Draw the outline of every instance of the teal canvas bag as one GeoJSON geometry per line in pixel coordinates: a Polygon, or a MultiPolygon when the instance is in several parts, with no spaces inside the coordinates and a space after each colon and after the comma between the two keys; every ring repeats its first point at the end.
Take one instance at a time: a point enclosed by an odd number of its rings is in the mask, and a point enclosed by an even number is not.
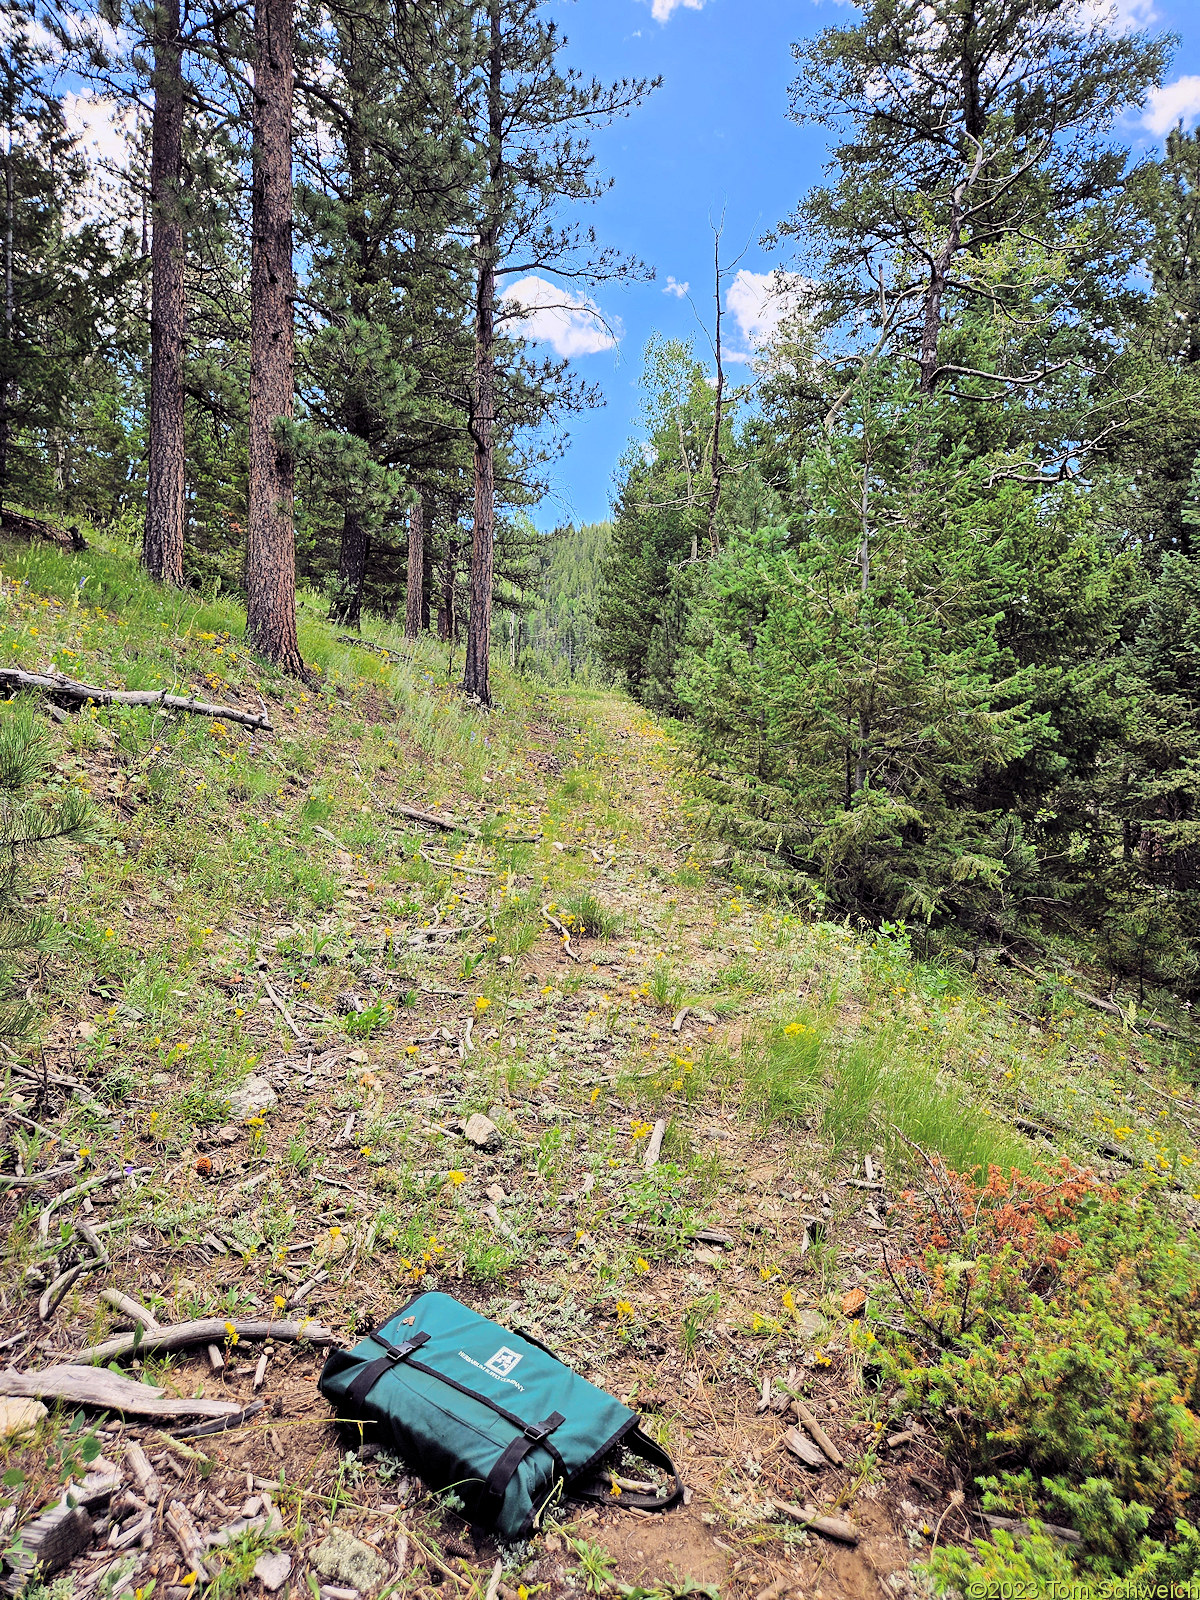
{"type": "Polygon", "coordinates": [[[636,1413],[568,1368],[531,1336],[502,1328],[442,1292],[423,1291],[355,1347],[330,1353],[318,1384],[341,1418],[378,1425],[377,1442],[391,1444],[433,1490],[455,1490],[472,1521],[495,1530],[509,1542],[527,1536],[547,1505],[568,1494],[609,1499],[613,1484],[592,1482],[601,1459],[620,1444],[669,1474],[674,1486],[664,1496],[622,1492],[612,1503],[662,1511],[680,1502],[684,1488],[668,1455],[641,1431],[636,1413]]]}

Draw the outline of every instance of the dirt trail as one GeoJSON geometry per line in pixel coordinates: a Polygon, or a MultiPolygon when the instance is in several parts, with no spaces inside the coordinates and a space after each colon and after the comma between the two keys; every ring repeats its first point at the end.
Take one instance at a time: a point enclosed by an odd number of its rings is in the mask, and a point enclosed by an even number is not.
{"type": "MultiPolygon", "coordinates": [[[[168,1321],[222,1304],[231,1315],[274,1314],[293,1301],[348,1341],[422,1285],[443,1287],[501,1321],[519,1321],[643,1413],[672,1450],[689,1487],[688,1504],[660,1520],[612,1505],[584,1510],[531,1547],[504,1585],[555,1595],[580,1580],[576,1539],[600,1549],[598,1573],[667,1593],[688,1580],[733,1595],[889,1595],[907,1592],[911,1529],[938,1518],[907,1471],[938,1477],[937,1457],[918,1440],[890,1464],[848,1346],[852,1320],[878,1280],[882,1193],[835,1181],[796,1134],[756,1123],[721,1073],[722,1050],[772,1004],[778,969],[762,919],[708,871],[714,849],[691,837],[668,742],[634,707],[614,697],[590,702],[590,723],[530,728],[529,770],[553,801],[545,838],[514,868],[500,847],[427,835],[421,848],[448,867],[455,897],[445,915],[482,923],[476,934],[440,945],[419,913],[380,935],[387,889],[343,849],[340,929],[406,953],[388,966],[345,974],[313,962],[299,979],[281,959],[293,930],[263,923],[260,968],[229,978],[230,1000],[253,1012],[264,1049],[242,1117],[203,1126],[161,1164],[143,1139],[152,1175],[96,1191],[94,1219],[136,1218],[113,1232],[111,1281],[131,1294],[165,1295],[168,1321]],[[501,891],[554,904],[585,889],[626,922],[619,937],[579,939],[576,961],[540,916],[495,966],[483,926],[501,891]],[[787,1447],[786,1388],[804,1395],[845,1461],[808,1467],[787,1447]],[[353,1037],[313,1020],[409,991],[413,1000],[382,1030],[353,1037]],[[779,1500],[854,1518],[860,1541],[851,1549],[779,1520],[779,1500]],[[473,1149],[460,1130],[470,1112],[483,1111],[500,1127],[498,1150],[473,1149]],[[661,1161],[648,1170],[643,1153],[656,1120],[670,1122],[661,1161]],[[760,1410],[766,1379],[775,1404],[760,1410]]],[[[171,1392],[266,1402],[246,1426],[202,1442],[202,1463],[131,1424],[107,1424],[99,1435],[104,1457],[119,1462],[125,1437],[140,1439],[171,1489],[209,1533],[230,1522],[249,1494],[273,1494],[284,1512],[292,1594],[306,1593],[307,1555],[335,1522],[392,1560],[398,1525],[413,1536],[402,1592],[451,1581],[421,1549],[439,1553],[461,1593],[485,1588],[494,1551],[370,1448],[350,1458],[316,1386],[320,1353],[277,1342],[257,1391],[258,1348],[227,1343],[219,1373],[202,1350],[132,1366],[171,1392]]],[[[186,1569],[159,1510],[148,1548],[119,1559],[93,1546],[73,1564],[77,1596],[104,1586],[187,1600],[186,1569]]],[[[22,1367],[82,1348],[99,1322],[98,1282],[83,1281],[48,1331],[27,1318],[22,1367]]],[[[247,1562],[219,1593],[262,1592],[247,1562]]]]}

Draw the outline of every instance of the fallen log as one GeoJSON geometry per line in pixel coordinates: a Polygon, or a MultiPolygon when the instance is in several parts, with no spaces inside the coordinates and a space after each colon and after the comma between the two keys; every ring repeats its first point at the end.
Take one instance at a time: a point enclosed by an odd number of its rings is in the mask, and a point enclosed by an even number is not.
{"type": "Polygon", "coordinates": [[[0,1371],[0,1395],[48,1400],[62,1399],[73,1403],[135,1415],[167,1419],[196,1417],[223,1418],[240,1412],[242,1408],[234,1401],[168,1396],[165,1390],[127,1378],[103,1368],[82,1365],[64,1364],[30,1372],[0,1371]]]}
{"type": "Polygon", "coordinates": [[[54,673],[35,673],[11,666],[0,667],[0,688],[8,689],[41,690],[55,700],[64,699],[74,703],[117,704],[141,706],[156,706],[229,721],[259,730],[272,731],[272,726],[265,712],[255,713],[159,691],[119,691],[77,682],[54,673]]]}
{"type": "MultiPolygon", "coordinates": [[[[482,830],[472,824],[452,816],[447,817],[404,805],[398,805],[391,808],[394,814],[426,826],[448,832],[459,832],[473,838],[483,838],[482,830]]],[[[501,832],[493,837],[495,843],[537,843],[543,838],[542,832],[513,834],[501,832]]]]}
{"type": "Polygon", "coordinates": [[[423,811],[409,806],[399,805],[392,808],[395,814],[424,825],[448,832],[461,832],[475,838],[481,837],[479,828],[453,817],[446,817],[423,811]]]}
{"type": "Polygon", "coordinates": [[[140,1356],[163,1351],[173,1351],[197,1344],[220,1343],[231,1335],[250,1341],[271,1339],[327,1346],[336,1343],[336,1335],[312,1320],[251,1320],[229,1321],[219,1318],[207,1318],[134,1334],[122,1334],[84,1350],[75,1358],[79,1362],[106,1362],[135,1352],[140,1356]]]}
{"type": "MultiPolygon", "coordinates": [[[[990,1530],[1003,1530],[1028,1539],[1031,1535],[1032,1531],[1028,1523],[1023,1520],[985,1513],[977,1513],[990,1530]]],[[[1076,1530],[1047,1522],[1041,1522],[1041,1530],[1048,1536],[1062,1543],[1080,1543],[1082,1537],[1076,1530]]]]}
{"type": "Polygon", "coordinates": [[[42,538],[76,552],[86,551],[89,547],[77,525],[61,528],[43,519],[5,509],[0,522],[0,531],[5,535],[31,540],[42,538]]]}

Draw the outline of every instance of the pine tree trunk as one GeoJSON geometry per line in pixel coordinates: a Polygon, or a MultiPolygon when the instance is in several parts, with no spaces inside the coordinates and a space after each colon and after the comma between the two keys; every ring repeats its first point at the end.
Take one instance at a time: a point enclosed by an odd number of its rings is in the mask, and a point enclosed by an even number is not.
{"type": "Polygon", "coordinates": [[[344,514],[335,591],[330,608],[330,621],[360,631],[363,590],[369,554],[370,538],[362,517],[356,510],[347,508],[344,514]]]}
{"type": "Polygon", "coordinates": [[[186,328],[183,221],[181,211],[183,96],[180,0],[160,0],[154,11],[154,102],[151,133],[151,204],[153,224],[151,251],[151,363],[147,507],[142,551],[144,567],[152,578],[178,587],[183,583],[185,475],[184,409],[184,355],[186,328]]]}
{"type": "Polygon", "coordinates": [[[489,230],[481,243],[481,263],[477,283],[473,435],[474,441],[474,516],[469,578],[469,615],[463,690],[485,705],[490,705],[489,661],[494,560],[494,389],[494,319],[495,275],[493,257],[495,230],[489,230]]]}
{"type": "Polygon", "coordinates": [[[8,121],[4,175],[5,200],[4,273],[4,325],[5,365],[0,374],[0,515],[5,507],[9,475],[9,450],[11,431],[12,384],[8,365],[12,358],[15,323],[14,248],[15,200],[13,161],[13,108],[8,107],[8,121]]]}
{"type": "Polygon", "coordinates": [[[490,31],[488,106],[489,126],[489,183],[486,203],[487,219],[479,240],[475,319],[475,375],[472,426],[474,445],[474,519],[470,571],[470,599],[463,688],[465,693],[490,706],[489,660],[494,554],[495,487],[494,473],[495,338],[494,327],[498,233],[497,216],[502,175],[503,139],[502,54],[500,0],[488,0],[490,31]]]}
{"type": "MultiPolygon", "coordinates": [[[[369,248],[362,211],[363,168],[364,154],[361,132],[363,97],[360,92],[356,74],[351,70],[350,106],[346,133],[348,173],[347,216],[347,235],[354,249],[359,277],[351,288],[351,307],[354,315],[364,315],[366,308],[362,281],[369,270],[369,248]]],[[[360,630],[362,599],[370,547],[369,532],[360,514],[347,508],[344,517],[336,587],[330,610],[330,620],[360,630]]],[[[369,454],[371,428],[367,405],[360,393],[350,400],[349,433],[362,442],[369,454]]],[[[344,490],[348,499],[356,494],[355,485],[347,483],[344,490]]]]}
{"type": "Polygon", "coordinates": [[[424,575],[425,567],[425,498],[423,493],[410,509],[407,558],[405,630],[405,638],[415,641],[421,629],[424,575]]]}
{"type": "Polygon", "coordinates": [[[249,427],[249,507],[246,570],[248,644],[267,660],[296,675],[305,676],[297,640],[295,597],[295,552],[293,518],[294,464],[291,447],[276,436],[279,422],[290,423],[293,413],[294,328],[293,324],[291,128],[293,87],[292,0],[256,0],[252,201],[250,422],[249,427]]]}
{"type": "Polygon", "coordinates": [[[426,496],[423,514],[423,522],[425,531],[421,585],[421,630],[425,632],[429,631],[431,620],[431,601],[434,585],[433,534],[433,503],[432,496],[426,496]]]}

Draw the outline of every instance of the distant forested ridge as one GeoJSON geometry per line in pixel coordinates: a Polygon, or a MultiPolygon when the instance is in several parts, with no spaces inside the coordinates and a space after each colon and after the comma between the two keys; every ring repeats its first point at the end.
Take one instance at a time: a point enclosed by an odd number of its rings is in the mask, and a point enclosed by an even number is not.
{"type": "Polygon", "coordinates": [[[548,677],[611,682],[617,674],[600,658],[596,650],[595,613],[602,564],[609,550],[613,524],[604,522],[562,527],[539,542],[530,570],[530,586],[535,598],[531,610],[518,622],[520,645],[518,660],[524,670],[548,677]]]}
{"type": "Polygon", "coordinates": [[[597,608],[599,652],[643,703],[682,719],[695,779],[743,877],[839,915],[909,919],[956,943],[1032,948],[1084,939],[1121,977],[1200,994],[1200,136],[1176,128],[1161,155],[1134,162],[1112,133],[1120,113],[1162,79],[1165,43],[1105,28],[1086,4],[874,1],[795,48],[794,118],[834,129],[833,167],[775,235],[796,242],[798,273],[779,282],[793,309],[745,382],[724,391],[691,345],[655,339],[646,351],[644,430],[621,463],[613,538],[597,608]]]}

